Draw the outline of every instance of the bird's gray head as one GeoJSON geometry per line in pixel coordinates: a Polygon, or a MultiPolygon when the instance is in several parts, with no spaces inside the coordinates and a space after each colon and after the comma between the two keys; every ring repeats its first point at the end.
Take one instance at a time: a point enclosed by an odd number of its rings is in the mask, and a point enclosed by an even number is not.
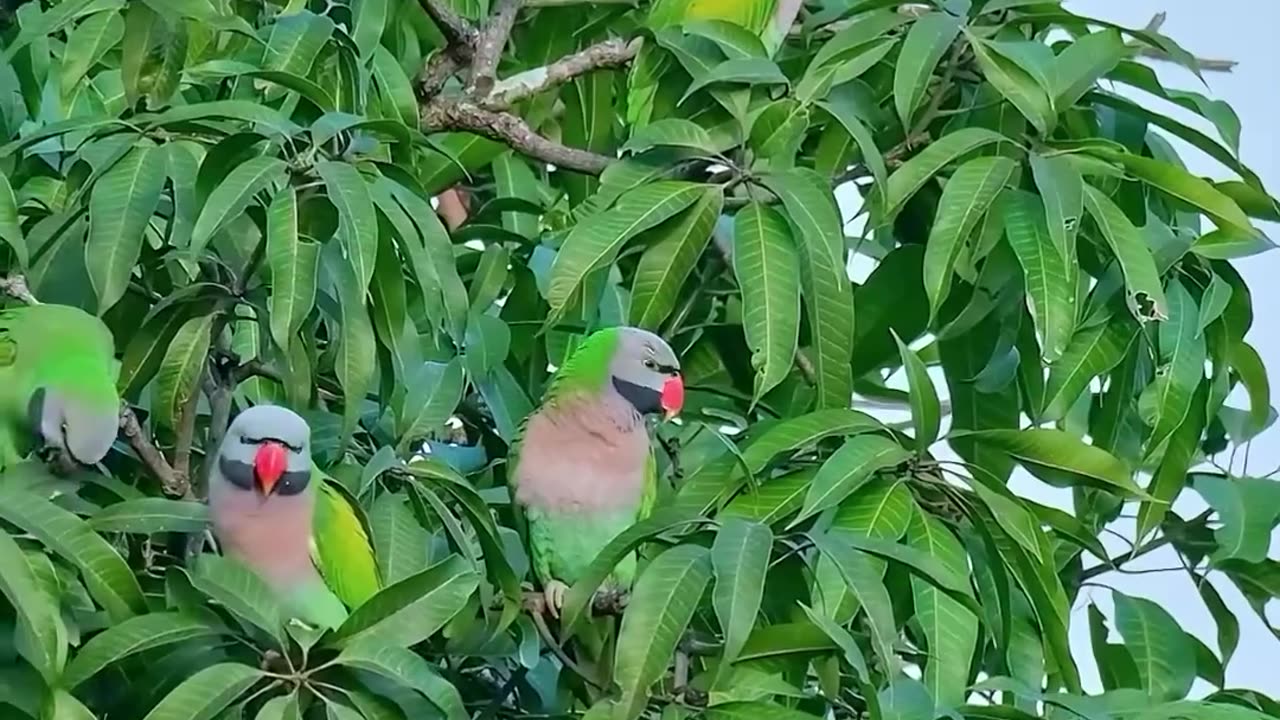
{"type": "Polygon", "coordinates": [[[622,327],[617,329],[618,343],[610,364],[609,371],[614,388],[643,414],[664,413],[668,419],[679,413],[684,402],[684,389],[679,360],[667,342],[654,333],[636,327],[622,327]]]}
{"type": "Polygon", "coordinates": [[[57,391],[42,387],[33,393],[28,404],[28,420],[38,433],[45,446],[65,451],[77,462],[86,465],[93,465],[101,461],[110,450],[116,439],[118,431],[118,402],[107,403],[105,409],[97,409],[57,391]]]}
{"type": "Polygon", "coordinates": [[[300,494],[309,486],[311,476],[310,428],[303,418],[287,408],[270,405],[259,405],[248,409],[237,416],[228,429],[219,452],[218,467],[222,475],[234,486],[245,491],[257,491],[265,498],[274,495],[290,496],[300,494]]]}

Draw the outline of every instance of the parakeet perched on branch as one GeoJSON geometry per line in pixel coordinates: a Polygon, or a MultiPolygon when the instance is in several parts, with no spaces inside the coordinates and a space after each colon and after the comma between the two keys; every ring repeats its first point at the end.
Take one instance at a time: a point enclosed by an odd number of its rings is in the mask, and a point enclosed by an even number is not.
{"type": "Polygon", "coordinates": [[[32,450],[50,446],[71,460],[86,465],[96,464],[106,456],[118,434],[120,405],[115,383],[118,371],[112,334],[100,319],[76,307],[52,304],[12,307],[0,311],[0,471],[12,465],[32,450]]]}
{"type": "Polygon", "coordinates": [[[310,455],[310,429],[304,418],[280,406],[260,405],[241,412],[229,426],[209,481],[209,503],[214,531],[226,555],[246,565],[275,591],[287,612],[310,625],[336,629],[352,610],[380,589],[377,564],[369,539],[352,506],[336,485],[315,466],[310,455]]]}
{"type": "MultiPolygon", "coordinates": [[[[656,498],[656,466],[644,417],[655,414],[676,415],[683,405],[684,390],[679,361],[666,341],[650,332],[629,326],[601,330],[586,338],[553,377],[540,407],[527,419],[515,444],[509,480],[526,517],[532,566],[541,584],[548,612],[558,617],[566,590],[615,536],[648,514],[656,498]]],[[[629,591],[637,565],[633,554],[620,563],[606,582],[606,588],[629,591]]]]}

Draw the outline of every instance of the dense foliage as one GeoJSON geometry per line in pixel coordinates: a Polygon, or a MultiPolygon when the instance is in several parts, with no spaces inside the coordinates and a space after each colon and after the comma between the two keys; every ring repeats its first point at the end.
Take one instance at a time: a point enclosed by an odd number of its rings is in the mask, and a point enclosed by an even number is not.
{"type": "Polygon", "coordinates": [[[72,304],[104,316],[118,343],[123,434],[103,466],[63,478],[34,456],[0,481],[0,709],[5,718],[463,718],[524,717],[895,718],[1280,718],[1280,705],[1256,692],[1222,687],[1240,627],[1207,577],[1235,584],[1260,615],[1280,590],[1280,564],[1265,555],[1280,512],[1280,484],[1212,463],[1272,423],[1267,374],[1246,337],[1254,316],[1249,291],[1229,261],[1270,248],[1252,220],[1280,220],[1277,205],[1238,156],[1239,120],[1223,102],[1161,85],[1140,55],[1196,66],[1196,60],[1167,36],[1076,16],[1052,0],[814,1],[330,0],[42,0],[19,5],[0,38],[0,261],[7,300],[72,304]],[[681,355],[690,395],[681,420],[657,426],[662,487],[656,513],[617,539],[573,590],[561,622],[521,608],[532,580],[506,488],[504,459],[516,429],[583,331],[624,323],[660,330],[681,355]],[[205,543],[204,464],[235,409],[262,402],[289,404],[311,421],[316,461],[359,502],[385,587],[338,631],[319,638],[288,624],[255,578],[189,560],[205,543]],[[1082,586],[1162,545],[1176,549],[1218,625],[1217,648],[1204,647],[1158,603],[1114,592],[1114,617],[1089,609],[1093,659],[1072,657],[1067,626],[1082,586]],[[642,548],[641,575],[621,617],[611,678],[565,662],[598,580],[629,548],[642,548]],[[1105,88],[1130,85],[1201,115],[1219,129],[1213,138],[1105,88]],[[1007,483],[1017,467],[1073,494],[1071,513],[1014,493],[1007,483]],[[1185,170],[1167,137],[1192,143],[1239,177],[1212,183],[1185,170]],[[1099,539],[1126,512],[1137,517],[1133,551],[1111,558],[1099,539]],[[847,235],[832,189],[844,183],[860,206],[857,236],[847,235]],[[1213,510],[1185,519],[1168,508],[1185,491],[1200,493],[1213,510]],[[1097,663],[1104,688],[1081,688],[1082,662],[1097,663]],[[860,284],[845,271],[853,255],[874,267],[860,284]],[[884,407],[909,411],[910,422],[885,423],[884,407]],[[1246,408],[1224,404],[1237,385],[1248,391],[1246,408]],[[1197,677],[1214,688],[1188,699],[1197,677]]]}

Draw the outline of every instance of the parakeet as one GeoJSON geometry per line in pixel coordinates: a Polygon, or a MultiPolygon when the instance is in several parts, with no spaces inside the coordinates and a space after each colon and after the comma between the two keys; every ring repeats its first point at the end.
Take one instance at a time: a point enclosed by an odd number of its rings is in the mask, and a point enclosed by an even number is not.
{"type": "Polygon", "coordinates": [[[280,406],[260,405],[245,410],[230,424],[209,479],[209,504],[214,532],[226,555],[244,564],[262,578],[277,594],[284,608],[294,617],[314,626],[337,628],[349,613],[381,587],[372,547],[357,515],[333,482],[314,465],[310,453],[310,429],[304,418],[280,406]]]}
{"type": "MultiPolygon", "coordinates": [[[[585,339],[553,376],[540,407],[525,420],[515,444],[509,481],[526,518],[532,567],[542,586],[547,611],[558,618],[568,586],[576,582],[601,549],[623,530],[649,514],[657,494],[656,466],[644,417],[661,413],[670,419],[682,409],[684,390],[679,361],[670,346],[661,337],[639,328],[618,327],[599,330],[585,339]]],[[[607,580],[604,590],[629,591],[637,568],[634,553],[621,561],[607,580]]]]}
{"type": "Polygon", "coordinates": [[[100,319],[76,307],[52,304],[12,307],[0,311],[0,471],[22,459],[30,450],[49,445],[80,464],[91,465],[100,462],[110,449],[118,434],[120,401],[116,388],[118,365],[114,357],[114,342],[111,332],[100,319]]]}

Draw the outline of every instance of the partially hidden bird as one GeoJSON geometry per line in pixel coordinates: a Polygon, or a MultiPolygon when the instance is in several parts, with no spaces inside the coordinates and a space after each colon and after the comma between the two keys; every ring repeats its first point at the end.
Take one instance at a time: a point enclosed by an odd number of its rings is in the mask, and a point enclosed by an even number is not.
{"type": "Polygon", "coordinates": [[[96,464],[106,456],[118,435],[120,402],[116,387],[118,370],[112,334],[102,320],[76,307],[52,303],[11,307],[0,311],[0,470],[10,467],[33,450],[51,447],[65,458],[86,465],[96,464]]]}
{"type": "Polygon", "coordinates": [[[381,583],[375,556],[367,534],[349,500],[337,489],[336,482],[316,467],[310,453],[311,435],[309,424],[295,412],[281,406],[257,405],[240,412],[230,425],[209,478],[209,505],[214,533],[225,555],[251,569],[272,588],[289,616],[319,628],[338,628],[350,613],[380,589],[381,583]]]}
{"type": "MultiPolygon", "coordinates": [[[[532,569],[541,585],[546,610],[558,618],[568,587],[578,580],[599,552],[618,534],[650,513],[657,495],[657,469],[645,417],[661,414],[669,419],[679,413],[684,403],[684,387],[678,359],[668,343],[654,333],[632,326],[601,329],[584,339],[552,377],[540,406],[525,419],[515,440],[509,477],[516,501],[525,516],[532,569]]],[[[616,566],[601,588],[606,591],[628,592],[636,574],[636,558],[632,552],[616,566]]]]}

